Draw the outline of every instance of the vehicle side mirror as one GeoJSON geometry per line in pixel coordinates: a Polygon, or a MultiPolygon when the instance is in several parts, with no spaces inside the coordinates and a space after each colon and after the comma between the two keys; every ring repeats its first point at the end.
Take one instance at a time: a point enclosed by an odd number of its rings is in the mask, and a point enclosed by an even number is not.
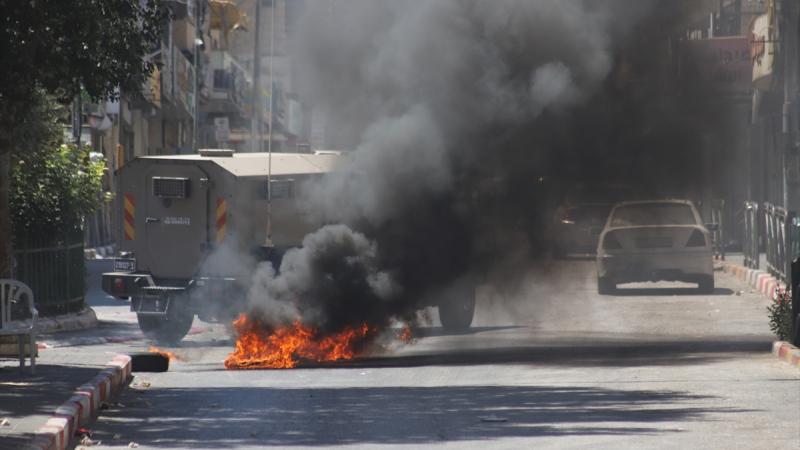
{"type": "Polygon", "coordinates": [[[714,232],[719,230],[719,224],[717,223],[709,223],[705,224],[705,226],[708,230],[714,232]]]}

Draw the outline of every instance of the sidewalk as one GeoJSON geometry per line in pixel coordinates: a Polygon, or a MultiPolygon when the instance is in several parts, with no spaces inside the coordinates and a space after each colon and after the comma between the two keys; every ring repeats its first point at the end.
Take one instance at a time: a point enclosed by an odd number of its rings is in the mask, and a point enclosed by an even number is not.
{"type": "MultiPolygon", "coordinates": [[[[20,373],[18,360],[14,357],[0,359],[0,421],[7,420],[6,424],[0,427],[0,449],[18,449],[22,443],[30,439],[31,434],[41,427],[62,403],[67,400],[74,389],[95,377],[98,373],[111,358],[107,354],[94,355],[90,352],[82,352],[77,349],[56,351],[45,344],[52,336],[43,333],[90,329],[96,327],[98,323],[94,311],[88,307],[80,313],[41,319],[39,323],[42,335],[37,339],[39,348],[35,376],[29,373],[29,359],[26,359],[25,371],[20,373]]],[[[65,336],[75,333],[57,333],[65,336]]],[[[16,348],[16,343],[9,346],[16,348]]]]}
{"type": "MultiPolygon", "coordinates": [[[[87,304],[92,306],[80,314],[67,315],[52,319],[43,319],[40,323],[46,331],[42,331],[37,339],[39,350],[35,376],[28,372],[20,373],[17,358],[0,359],[0,422],[7,418],[8,425],[0,425],[0,450],[17,450],[30,441],[35,433],[52,418],[57,409],[70,400],[77,388],[82,387],[97,377],[100,372],[109,370],[107,364],[118,355],[147,351],[150,344],[145,339],[138,326],[135,313],[130,311],[129,303],[117,300],[104,293],[100,286],[100,273],[110,270],[111,262],[107,259],[87,260],[87,304]]],[[[210,330],[210,326],[198,324],[189,331],[190,335],[206,333],[210,330]]],[[[45,446],[40,448],[59,448],[56,446],[45,446]]]]}
{"type": "Polygon", "coordinates": [[[0,450],[20,449],[31,440],[33,436],[73,394],[75,390],[94,379],[118,353],[129,353],[131,348],[121,343],[142,338],[136,323],[125,323],[131,319],[124,316],[128,305],[106,297],[99,288],[99,275],[109,264],[101,260],[87,261],[87,304],[91,306],[78,313],[49,318],[40,318],[37,342],[39,347],[35,375],[30,375],[28,358],[24,372],[20,373],[18,360],[14,357],[0,357],[0,421],[7,420],[7,425],[0,425],[0,450]]]}
{"type": "MultiPolygon", "coordinates": [[[[715,263],[725,272],[735,277],[744,282],[754,290],[770,300],[775,298],[777,289],[787,289],[786,285],[767,272],[766,257],[764,254],[760,254],[759,263],[759,269],[751,269],[744,266],[744,259],[742,254],[728,254],[725,261],[716,261],[715,263]]],[[[787,342],[781,341],[773,341],[773,354],[779,359],[795,367],[800,368],[800,350],[787,342]]]]}

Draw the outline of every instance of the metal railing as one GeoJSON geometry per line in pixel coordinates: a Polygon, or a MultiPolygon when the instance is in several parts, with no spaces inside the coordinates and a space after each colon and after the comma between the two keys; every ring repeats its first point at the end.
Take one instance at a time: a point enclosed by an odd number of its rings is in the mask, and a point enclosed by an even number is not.
{"type": "Polygon", "coordinates": [[[798,239],[797,226],[794,213],[766,202],[764,206],[765,211],[767,268],[770,273],[783,282],[788,284],[791,272],[791,261],[797,254],[798,239]]]}
{"type": "Polygon", "coordinates": [[[14,252],[15,266],[15,278],[27,284],[33,291],[36,302],[36,306],[42,316],[54,315],[77,311],[83,308],[85,291],[85,265],[83,235],[77,234],[56,245],[39,247],[34,243],[29,243],[27,248],[20,246],[25,244],[16,243],[17,247],[14,252]]]}
{"type": "Polygon", "coordinates": [[[744,231],[742,241],[742,247],[745,266],[754,269],[759,269],[760,260],[759,245],[759,207],[758,202],[746,201],[744,211],[744,231]]]}
{"type": "Polygon", "coordinates": [[[714,199],[711,203],[710,214],[711,212],[711,222],[716,225],[715,228],[710,231],[712,242],[712,247],[715,259],[725,260],[725,247],[724,238],[725,222],[724,218],[725,206],[725,201],[722,199],[714,199]]]}
{"type": "Polygon", "coordinates": [[[111,204],[103,203],[93,214],[85,216],[84,227],[84,241],[85,247],[90,248],[103,246],[112,244],[114,240],[112,220],[111,221],[112,209],[111,204]]]}

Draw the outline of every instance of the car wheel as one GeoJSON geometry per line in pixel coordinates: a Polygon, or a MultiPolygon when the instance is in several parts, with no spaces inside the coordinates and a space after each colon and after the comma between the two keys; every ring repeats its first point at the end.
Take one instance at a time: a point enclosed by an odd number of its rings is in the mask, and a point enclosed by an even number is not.
{"type": "Polygon", "coordinates": [[[700,292],[706,294],[710,294],[714,292],[715,288],[715,281],[713,275],[703,275],[698,282],[698,288],[700,292]]]}
{"type": "Polygon", "coordinates": [[[616,285],[613,281],[606,277],[599,277],[597,283],[598,290],[598,294],[603,295],[610,295],[616,292],[616,285]]]}
{"type": "Polygon", "coordinates": [[[475,287],[470,283],[466,283],[466,285],[458,287],[443,298],[438,305],[439,318],[443,328],[447,331],[456,332],[463,332],[468,330],[473,320],[475,308],[475,287]]]}
{"type": "Polygon", "coordinates": [[[165,345],[173,345],[178,344],[189,331],[192,325],[194,317],[193,313],[179,303],[175,302],[170,307],[166,315],[158,315],[137,313],[137,319],[140,329],[147,338],[158,344],[165,345]]]}

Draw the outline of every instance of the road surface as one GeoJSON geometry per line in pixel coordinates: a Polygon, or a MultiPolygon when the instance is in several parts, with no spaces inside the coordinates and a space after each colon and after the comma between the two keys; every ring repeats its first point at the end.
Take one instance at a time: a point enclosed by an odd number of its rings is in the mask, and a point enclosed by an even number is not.
{"type": "MultiPolygon", "coordinates": [[[[132,441],[142,448],[199,449],[240,449],[273,446],[293,448],[331,446],[354,448],[634,448],[795,449],[800,447],[800,372],[770,355],[771,336],[766,323],[766,301],[734,279],[717,271],[717,288],[713,295],[699,295],[688,285],[662,283],[629,285],[616,296],[598,296],[591,261],[562,261],[544,271],[529,271],[516,282],[509,280],[481,288],[475,326],[468,334],[452,335],[433,325],[416,329],[412,345],[390,342],[386,349],[355,361],[289,370],[227,371],[221,366],[232,345],[221,326],[190,336],[181,347],[170,349],[186,359],[162,374],[138,373],[129,389],[95,424],[93,438],[103,442],[94,448],[127,448],[132,441]]],[[[114,344],[119,351],[141,351],[147,345],[141,340],[114,344]]],[[[112,303],[103,313],[131,320],[112,303]]]]}

